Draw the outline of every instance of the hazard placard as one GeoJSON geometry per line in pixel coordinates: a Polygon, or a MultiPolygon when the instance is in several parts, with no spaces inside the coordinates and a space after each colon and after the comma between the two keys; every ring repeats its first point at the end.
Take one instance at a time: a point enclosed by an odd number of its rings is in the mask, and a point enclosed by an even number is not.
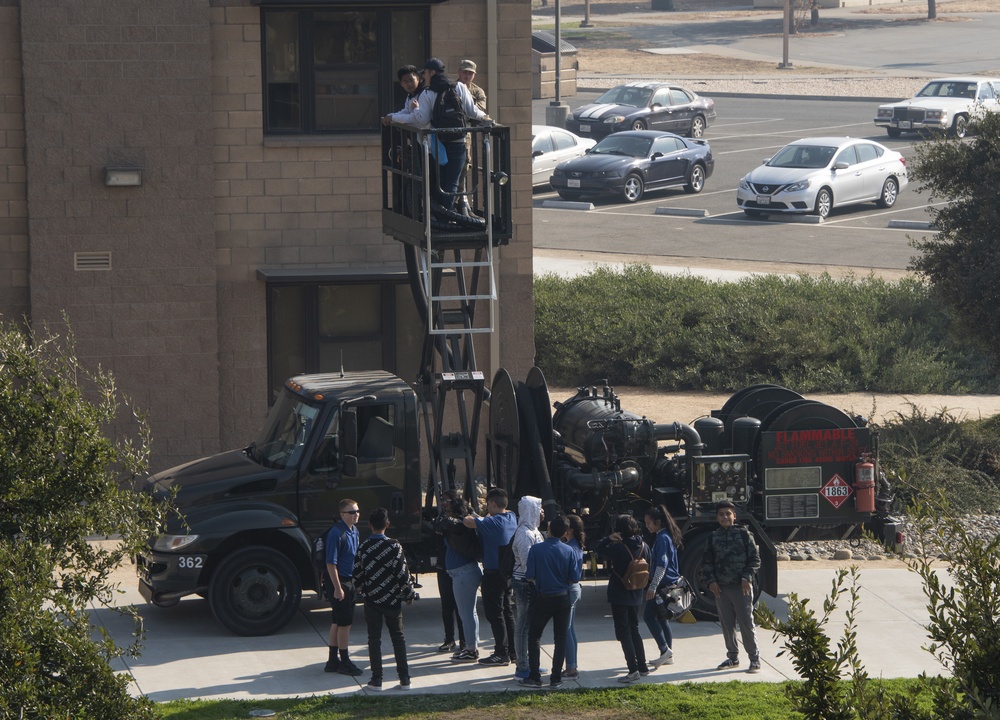
{"type": "Polygon", "coordinates": [[[852,495],[853,489],[839,474],[835,474],[821,489],[819,493],[837,509],[852,495]]]}

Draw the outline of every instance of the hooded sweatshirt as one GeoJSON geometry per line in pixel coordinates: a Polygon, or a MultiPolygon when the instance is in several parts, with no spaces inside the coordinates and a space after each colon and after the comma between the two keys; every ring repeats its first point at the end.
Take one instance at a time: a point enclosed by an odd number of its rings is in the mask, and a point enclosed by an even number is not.
{"type": "Polygon", "coordinates": [[[538,529],[541,517],[541,499],[533,496],[525,496],[520,499],[518,506],[518,524],[514,534],[512,546],[515,562],[513,578],[516,581],[525,579],[526,566],[528,553],[532,545],[543,541],[543,536],[538,529]]]}

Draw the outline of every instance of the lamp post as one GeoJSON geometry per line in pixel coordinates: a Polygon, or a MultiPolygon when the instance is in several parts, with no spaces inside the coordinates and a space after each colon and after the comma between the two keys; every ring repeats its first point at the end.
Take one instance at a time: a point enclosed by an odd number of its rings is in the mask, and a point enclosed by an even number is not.
{"type": "Polygon", "coordinates": [[[555,0],[555,83],[554,87],[555,95],[553,100],[546,109],[546,125],[565,128],[569,107],[561,102],[561,91],[560,87],[561,71],[561,13],[560,0],[555,0]]]}
{"type": "Polygon", "coordinates": [[[789,41],[790,29],[791,9],[790,0],[784,0],[783,38],[783,58],[782,63],[778,65],[778,69],[788,69],[792,68],[792,64],[789,59],[789,41]]]}

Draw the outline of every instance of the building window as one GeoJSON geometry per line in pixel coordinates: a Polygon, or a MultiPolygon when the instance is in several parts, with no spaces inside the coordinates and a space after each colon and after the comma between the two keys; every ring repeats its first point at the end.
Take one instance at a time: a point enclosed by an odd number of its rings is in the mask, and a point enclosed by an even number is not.
{"type": "Polygon", "coordinates": [[[273,403],[287,378],[298,374],[352,370],[386,370],[410,382],[416,380],[425,331],[416,310],[408,282],[404,278],[331,283],[273,283],[268,285],[269,397],[273,403]]]}
{"type": "Polygon", "coordinates": [[[429,15],[427,8],[401,9],[339,6],[335,9],[304,8],[292,9],[262,8],[264,97],[264,131],[269,134],[313,134],[377,132],[381,116],[401,108],[404,95],[396,80],[396,68],[406,64],[421,65],[427,55],[429,15]]]}

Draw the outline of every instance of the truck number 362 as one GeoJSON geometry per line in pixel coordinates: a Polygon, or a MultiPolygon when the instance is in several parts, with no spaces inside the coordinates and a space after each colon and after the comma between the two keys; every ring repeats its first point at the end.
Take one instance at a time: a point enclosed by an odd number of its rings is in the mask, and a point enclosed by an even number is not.
{"type": "Polygon", "coordinates": [[[182,569],[202,569],[204,558],[199,556],[181,556],[178,560],[178,566],[182,569]]]}

